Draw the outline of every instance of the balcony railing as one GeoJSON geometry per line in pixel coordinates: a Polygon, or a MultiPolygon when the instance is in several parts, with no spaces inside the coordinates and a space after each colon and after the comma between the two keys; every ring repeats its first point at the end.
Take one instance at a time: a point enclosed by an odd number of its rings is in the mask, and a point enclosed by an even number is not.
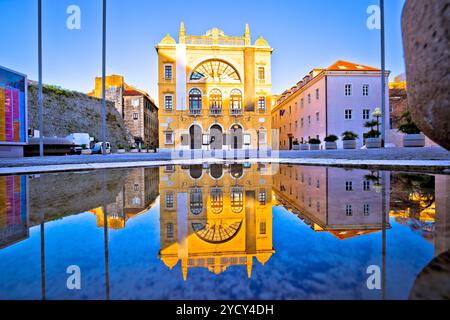
{"type": "Polygon", "coordinates": [[[231,109],[230,111],[231,115],[235,116],[242,115],[242,109],[231,109]]]}
{"type": "Polygon", "coordinates": [[[201,109],[197,109],[193,108],[194,109],[189,109],[189,114],[195,116],[201,115],[202,111],[201,109]]]}
{"type": "Polygon", "coordinates": [[[209,113],[210,111],[210,115],[222,115],[222,108],[218,108],[214,107],[215,108],[210,108],[209,113]]]}

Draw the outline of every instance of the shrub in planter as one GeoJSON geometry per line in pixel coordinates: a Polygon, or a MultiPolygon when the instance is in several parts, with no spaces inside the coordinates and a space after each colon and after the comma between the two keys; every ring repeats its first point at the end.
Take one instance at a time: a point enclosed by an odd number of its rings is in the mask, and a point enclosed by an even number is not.
{"type": "Polygon", "coordinates": [[[293,141],[293,145],[292,149],[295,150],[300,150],[300,145],[298,139],[296,139],[293,141]]]}
{"type": "Polygon", "coordinates": [[[307,143],[302,143],[300,146],[300,150],[309,150],[309,144],[307,143]]]}
{"type": "Polygon", "coordinates": [[[310,148],[310,150],[320,150],[320,148],[321,140],[319,139],[313,138],[309,140],[310,148]]]}
{"type": "Polygon", "coordinates": [[[346,149],[356,149],[356,141],[358,137],[359,136],[355,133],[351,131],[345,131],[342,135],[343,144],[343,148],[346,149]]]}
{"type": "Polygon", "coordinates": [[[425,147],[425,137],[424,135],[413,121],[411,115],[409,111],[403,113],[401,117],[402,122],[397,131],[404,133],[403,142],[404,147],[425,147]]]}
{"type": "Polygon", "coordinates": [[[130,146],[130,152],[133,153],[137,153],[139,150],[135,147],[137,146],[130,146]]]}
{"type": "Polygon", "coordinates": [[[329,150],[333,150],[337,149],[337,144],[336,142],[339,138],[335,135],[329,135],[324,139],[325,143],[325,149],[329,150]]]}
{"type": "Polygon", "coordinates": [[[125,153],[125,149],[123,145],[119,144],[117,146],[117,152],[120,153],[125,153]]]}
{"type": "Polygon", "coordinates": [[[381,138],[380,137],[381,133],[379,132],[378,128],[380,124],[378,120],[371,120],[373,121],[368,121],[363,125],[367,128],[370,128],[370,131],[364,134],[364,138],[366,142],[366,147],[370,149],[371,148],[381,148],[382,144],[381,138]],[[378,127],[375,130],[374,127],[378,127]]]}

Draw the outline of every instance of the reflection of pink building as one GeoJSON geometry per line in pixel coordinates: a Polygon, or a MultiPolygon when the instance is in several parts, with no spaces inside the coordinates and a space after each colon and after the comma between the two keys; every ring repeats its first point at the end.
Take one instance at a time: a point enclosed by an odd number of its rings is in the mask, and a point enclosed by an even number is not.
{"type": "Polygon", "coordinates": [[[297,214],[316,231],[327,231],[342,239],[380,230],[382,226],[382,219],[383,205],[387,224],[389,222],[389,196],[390,174],[371,175],[370,171],[362,170],[345,170],[337,168],[292,166],[288,165],[281,165],[279,173],[274,176],[274,190],[280,203],[297,214]],[[384,183],[384,194],[382,187],[384,183]]]}
{"type": "MultiPolygon", "coordinates": [[[[363,126],[366,121],[371,120],[373,111],[377,108],[381,108],[381,70],[376,68],[356,64],[344,61],[338,61],[326,69],[314,69],[293,87],[287,90],[281,95],[272,111],[272,129],[279,129],[280,143],[280,149],[291,149],[295,139],[307,143],[310,138],[319,138],[324,144],[324,138],[328,135],[333,134],[340,137],[344,131],[353,131],[359,135],[357,146],[363,146],[363,134],[369,130],[363,126]]],[[[386,73],[386,103],[385,114],[389,114],[388,73],[386,73]]],[[[338,140],[338,147],[342,148],[342,141],[338,140]]]]}

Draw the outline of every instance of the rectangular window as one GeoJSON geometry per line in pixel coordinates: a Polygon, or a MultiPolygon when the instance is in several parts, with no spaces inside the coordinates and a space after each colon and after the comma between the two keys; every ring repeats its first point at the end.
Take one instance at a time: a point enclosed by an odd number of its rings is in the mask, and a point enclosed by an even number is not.
{"type": "Polygon", "coordinates": [[[265,235],[266,233],[266,223],[265,221],[261,221],[260,224],[260,234],[265,235]]]}
{"type": "Polygon", "coordinates": [[[258,78],[262,83],[265,79],[265,68],[263,67],[258,67],[258,78]]]}
{"type": "Polygon", "coordinates": [[[320,93],[319,89],[316,89],[316,98],[318,101],[320,97],[320,93]]]}
{"type": "Polygon", "coordinates": [[[167,209],[173,209],[174,207],[174,196],[173,192],[167,192],[165,196],[165,205],[167,209]]]}
{"type": "Polygon", "coordinates": [[[172,80],[173,73],[172,70],[172,65],[165,65],[165,80],[172,80]]]}
{"type": "Polygon", "coordinates": [[[165,132],[165,144],[172,144],[174,143],[173,138],[173,132],[165,132]]]}
{"type": "Polygon", "coordinates": [[[137,192],[141,189],[140,188],[139,184],[134,184],[134,191],[137,192]]]}
{"type": "Polygon", "coordinates": [[[351,216],[353,215],[352,210],[352,205],[348,204],[346,206],[346,216],[351,216]]]}
{"type": "Polygon", "coordinates": [[[311,94],[308,94],[308,104],[312,103],[311,102],[311,94]]]}
{"type": "Polygon", "coordinates": [[[316,121],[319,122],[320,120],[320,115],[318,111],[316,114],[316,121]]]}
{"type": "Polygon", "coordinates": [[[174,230],[173,225],[172,223],[168,223],[167,225],[166,223],[166,235],[167,239],[173,239],[174,237],[174,230]]]}
{"type": "Polygon", "coordinates": [[[301,108],[305,107],[304,106],[304,100],[302,97],[301,102],[301,108]]]}
{"type": "Polygon", "coordinates": [[[369,216],[370,214],[370,204],[364,204],[363,208],[364,212],[364,216],[369,216]]]}
{"type": "Polygon", "coordinates": [[[352,109],[345,109],[345,120],[351,120],[352,118],[352,109]]]}
{"type": "Polygon", "coordinates": [[[308,116],[308,124],[311,124],[311,116],[308,116]]]}
{"type": "Polygon", "coordinates": [[[262,96],[263,97],[259,97],[258,102],[258,107],[259,111],[264,112],[265,112],[266,108],[266,98],[262,96]]]}
{"type": "Polygon", "coordinates": [[[363,96],[369,96],[369,86],[368,84],[364,84],[363,87],[363,96]]]}
{"type": "Polygon", "coordinates": [[[370,182],[369,180],[365,180],[364,182],[363,180],[363,190],[366,191],[370,191],[370,182]]]}
{"type": "Polygon", "coordinates": [[[345,182],[346,190],[347,191],[353,191],[353,186],[352,181],[347,181],[345,182]]]}
{"type": "Polygon", "coordinates": [[[364,109],[363,112],[363,120],[369,120],[370,118],[370,109],[364,109]]]}
{"type": "Polygon", "coordinates": [[[260,205],[265,205],[266,203],[266,191],[263,189],[262,188],[259,192],[258,196],[258,200],[260,205]]]}
{"type": "Polygon", "coordinates": [[[133,113],[133,118],[134,120],[138,120],[138,113],[133,113]]]}
{"type": "Polygon", "coordinates": [[[164,103],[164,107],[166,112],[172,112],[173,110],[173,96],[169,95],[166,95],[165,98],[164,103]]]}
{"type": "Polygon", "coordinates": [[[304,124],[304,120],[302,117],[301,119],[301,127],[302,129],[304,124]]]}
{"type": "Polygon", "coordinates": [[[298,129],[298,121],[295,121],[295,129],[298,129]]]}
{"type": "Polygon", "coordinates": [[[346,84],[345,87],[345,96],[351,96],[352,94],[352,85],[350,84],[346,84]]]}

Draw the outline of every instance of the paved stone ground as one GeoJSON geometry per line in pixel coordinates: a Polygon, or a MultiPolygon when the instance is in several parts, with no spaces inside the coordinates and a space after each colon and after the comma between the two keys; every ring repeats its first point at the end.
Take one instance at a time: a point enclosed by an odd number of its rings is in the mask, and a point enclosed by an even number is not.
{"type": "MultiPolygon", "coordinates": [[[[320,159],[337,160],[341,159],[346,160],[357,160],[363,164],[366,159],[372,164],[374,160],[441,160],[450,161],[450,152],[442,148],[434,147],[428,148],[403,148],[381,149],[335,150],[305,151],[285,151],[273,152],[269,157],[266,155],[259,155],[265,159],[270,158],[293,159],[320,159]]],[[[159,161],[179,159],[188,159],[192,158],[198,160],[203,159],[201,154],[196,154],[192,157],[192,153],[186,153],[181,158],[178,154],[166,153],[129,153],[125,154],[113,154],[105,156],[99,155],[46,156],[42,158],[38,157],[14,158],[0,158],[0,168],[13,167],[43,166],[50,165],[77,164],[115,163],[154,161],[159,161]]],[[[208,159],[214,158],[223,159],[223,154],[212,155],[209,153],[204,153],[203,158],[208,159]]],[[[229,159],[233,160],[233,153],[228,153],[229,159]]],[[[251,155],[250,159],[258,158],[251,155]]]]}

